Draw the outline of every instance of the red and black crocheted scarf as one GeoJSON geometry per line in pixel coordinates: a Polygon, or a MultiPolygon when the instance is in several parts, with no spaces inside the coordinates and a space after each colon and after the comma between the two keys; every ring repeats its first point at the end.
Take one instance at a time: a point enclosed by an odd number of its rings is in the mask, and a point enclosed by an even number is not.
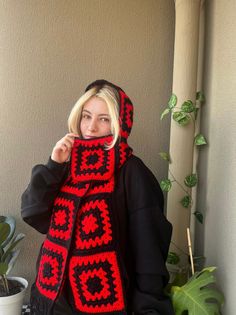
{"type": "Polygon", "coordinates": [[[123,90],[106,81],[96,81],[87,88],[109,84],[117,89],[120,99],[120,139],[112,149],[107,150],[104,145],[112,141],[112,136],[103,137],[89,140],[76,138],[72,149],[70,171],[68,176],[54,202],[50,227],[41,251],[41,258],[35,286],[42,297],[44,303],[53,304],[63,286],[64,278],[68,277],[72,289],[75,310],[82,314],[105,313],[126,314],[126,303],[119,249],[119,245],[116,240],[116,221],[111,204],[111,195],[115,187],[115,174],[132,154],[132,150],[126,142],[132,126],[133,105],[123,90]]]}

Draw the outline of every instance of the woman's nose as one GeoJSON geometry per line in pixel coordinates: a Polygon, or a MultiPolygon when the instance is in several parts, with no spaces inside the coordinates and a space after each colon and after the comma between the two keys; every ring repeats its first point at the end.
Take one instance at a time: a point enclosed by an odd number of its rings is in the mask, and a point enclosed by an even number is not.
{"type": "Polygon", "coordinates": [[[89,122],[88,129],[89,131],[93,131],[93,132],[97,130],[97,128],[96,121],[93,119],[91,119],[90,124],[89,122]]]}

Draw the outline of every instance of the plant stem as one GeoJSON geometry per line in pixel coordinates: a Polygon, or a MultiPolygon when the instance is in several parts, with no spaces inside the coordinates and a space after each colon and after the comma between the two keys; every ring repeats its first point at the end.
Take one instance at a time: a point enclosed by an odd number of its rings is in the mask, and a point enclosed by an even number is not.
{"type": "Polygon", "coordinates": [[[195,129],[196,121],[194,117],[193,118],[192,113],[189,113],[190,116],[194,124],[194,131],[195,129]]]}
{"type": "Polygon", "coordinates": [[[2,275],[3,285],[4,285],[4,289],[7,295],[9,295],[9,290],[8,281],[6,275],[2,275]]]}
{"type": "Polygon", "coordinates": [[[183,190],[185,192],[187,192],[186,193],[191,199],[191,195],[188,193],[189,192],[185,190],[183,186],[177,181],[173,174],[170,170],[169,168],[169,172],[176,182],[183,190]]]}

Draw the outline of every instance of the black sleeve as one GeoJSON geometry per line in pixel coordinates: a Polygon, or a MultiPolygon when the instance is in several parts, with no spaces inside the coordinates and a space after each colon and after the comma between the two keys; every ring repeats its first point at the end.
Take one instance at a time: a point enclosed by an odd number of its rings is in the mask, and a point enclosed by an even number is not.
{"type": "Polygon", "coordinates": [[[172,226],[164,215],[163,210],[164,199],[163,194],[158,182],[152,173],[143,163],[143,162],[135,156],[130,163],[126,166],[125,181],[127,206],[129,214],[129,241],[134,263],[135,280],[134,289],[132,296],[132,306],[135,315],[139,315],[143,314],[148,315],[174,315],[173,307],[169,298],[164,293],[164,288],[167,284],[169,279],[169,274],[165,264],[167,257],[172,231],[172,226]]]}
{"type": "Polygon", "coordinates": [[[61,185],[65,179],[68,172],[68,166],[69,162],[59,163],[53,161],[50,156],[46,165],[39,164],[33,167],[30,182],[27,188],[24,192],[21,197],[21,213],[23,220],[34,228],[41,233],[46,234],[48,230],[50,222],[51,212],[51,208],[61,186],[61,185]]]}

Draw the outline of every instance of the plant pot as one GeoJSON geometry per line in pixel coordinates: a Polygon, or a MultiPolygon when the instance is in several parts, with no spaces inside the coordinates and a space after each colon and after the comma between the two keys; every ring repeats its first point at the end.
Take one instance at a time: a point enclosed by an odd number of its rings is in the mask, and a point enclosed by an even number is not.
{"type": "Polygon", "coordinates": [[[22,313],[22,309],[23,299],[25,295],[26,290],[28,286],[28,281],[23,278],[19,277],[8,277],[9,280],[15,280],[22,284],[23,288],[24,287],[20,292],[10,296],[0,297],[0,315],[21,315],[22,313]]]}

